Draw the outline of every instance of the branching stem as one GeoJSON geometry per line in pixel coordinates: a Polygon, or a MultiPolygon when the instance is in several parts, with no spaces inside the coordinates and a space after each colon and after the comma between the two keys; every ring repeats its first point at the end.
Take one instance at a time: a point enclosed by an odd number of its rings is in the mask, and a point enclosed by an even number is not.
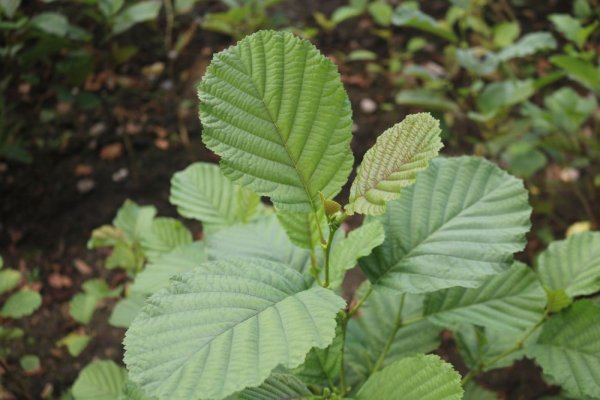
{"type": "Polygon", "coordinates": [[[371,375],[378,371],[382,366],[385,359],[391,347],[398,332],[403,325],[402,318],[402,314],[404,306],[405,301],[406,293],[403,293],[401,299],[400,306],[396,317],[393,331],[385,345],[385,346],[371,373],[371,375]]]}
{"type": "Polygon", "coordinates": [[[506,350],[500,354],[484,363],[483,363],[476,368],[468,372],[464,377],[461,382],[463,386],[471,380],[475,375],[484,370],[509,355],[517,351],[521,350],[524,346],[524,342],[543,324],[547,317],[548,311],[546,311],[536,324],[531,328],[516,342],[514,346],[506,350]]]}

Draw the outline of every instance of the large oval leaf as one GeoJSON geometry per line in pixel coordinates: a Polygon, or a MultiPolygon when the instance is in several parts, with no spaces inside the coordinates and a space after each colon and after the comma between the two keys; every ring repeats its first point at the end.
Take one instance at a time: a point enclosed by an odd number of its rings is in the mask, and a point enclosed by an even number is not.
{"type": "Polygon", "coordinates": [[[576,398],[583,398],[587,396],[600,399],[600,307],[588,300],[580,300],[560,313],[554,315],[545,323],[536,344],[525,348],[527,356],[534,358],[544,371],[576,398]]]}
{"type": "Polygon", "coordinates": [[[222,399],[246,387],[259,386],[279,364],[289,369],[300,365],[311,347],[325,348],[334,340],[337,312],[345,306],[345,301],[329,290],[318,287],[310,288],[299,273],[282,264],[256,259],[234,259],[205,263],[194,271],[173,277],[169,285],[152,296],[129,328],[124,342],[126,350],[124,360],[128,367],[131,377],[148,395],[171,400],[203,398],[222,399]]]}
{"type": "Polygon", "coordinates": [[[313,45],[286,32],[261,31],[246,38],[215,56],[199,86],[200,114],[203,125],[203,142],[221,157],[221,167],[225,175],[234,182],[261,195],[269,196],[277,208],[285,211],[307,213],[318,209],[318,192],[322,191],[328,199],[337,194],[346,180],[352,166],[353,158],[350,147],[352,121],[350,103],[341,83],[337,68],[331,60],[321,55],[313,45]]]}
{"type": "Polygon", "coordinates": [[[377,399],[396,400],[461,400],[463,393],[460,376],[451,365],[442,360],[436,355],[425,355],[421,354],[405,358],[387,367],[373,375],[365,384],[358,393],[356,397],[357,400],[373,400],[377,399]]]}
{"type": "Polygon", "coordinates": [[[345,207],[350,216],[356,212],[371,215],[380,215],[385,211],[387,202],[398,198],[402,187],[412,186],[417,177],[417,172],[427,168],[430,159],[438,155],[441,145],[439,122],[426,112],[407,116],[402,122],[391,127],[378,137],[375,145],[368,150],[357,172],[357,176],[352,185],[350,192],[349,205],[345,207]]]}
{"type": "Polygon", "coordinates": [[[480,287],[472,289],[456,287],[427,294],[425,302],[425,313],[432,322],[448,327],[456,327],[465,323],[505,330],[520,331],[535,325],[542,315],[546,304],[546,294],[532,270],[524,264],[516,262],[508,271],[492,277],[480,287]]]}
{"type": "Polygon", "coordinates": [[[430,167],[420,173],[415,185],[405,189],[401,198],[389,203],[386,213],[379,217],[386,231],[384,244],[376,249],[368,256],[358,262],[376,290],[392,292],[427,292],[455,286],[478,287],[491,275],[501,273],[512,265],[513,253],[522,250],[525,244],[525,233],[529,230],[531,209],[527,201],[528,195],[521,181],[509,175],[494,164],[476,156],[432,160],[430,167]]]}
{"type": "Polygon", "coordinates": [[[546,251],[542,252],[537,261],[536,271],[542,283],[551,290],[564,289],[567,294],[572,297],[591,294],[600,290],[600,232],[581,232],[561,241],[553,242],[546,251]]]}

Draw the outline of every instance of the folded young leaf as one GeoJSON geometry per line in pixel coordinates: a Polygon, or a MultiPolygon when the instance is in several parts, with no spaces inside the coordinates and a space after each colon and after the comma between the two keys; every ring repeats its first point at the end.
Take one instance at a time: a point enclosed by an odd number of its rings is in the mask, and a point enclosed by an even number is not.
{"type": "MultiPolygon", "coordinates": [[[[286,265],[303,274],[306,279],[310,279],[309,269],[311,265],[310,251],[294,246],[276,219],[275,215],[270,215],[249,224],[230,227],[206,238],[206,250],[210,260],[244,257],[258,258],[278,262],[286,265]]],[[[322,257],[322,252],[318,251],[317,258],[322,257]]]]}
{"type": "Polygon", "coordinates": [[[350,191],[349,203],[346,207],[346,211],[351,215],[355,212],[372,215],[380,215],[385,211],[387,202],[398,198],[402,187],[411,186],[417,178],[417,172],[427,168],[430,159],[438,155],[439,151],[443,146],[440,136],[439,122],[428,113],[421,113],[407,116],[402,122],[391,127],[378,137],[376,144],[365,154],[363,161],[358,170],[350,191]]]}
{"type": "Polygon", "coordinates": [[[582,300],[575,303],[570,307],[552,316],[544,325],[536,344],[525,347],[527,356],[534,359],[542,367],[543,371],[575,397],[580,398],[587,396],[594,398],[600,398],[600,307],[589,300],[582,300]]]}
{"type": "Polygon", "coordinates": [[[523,263],[516,262],[508,271],[492,277],[478,288],[471,289],[456,287],[427,294],[425,302],[425,314],[431,322],[447,327],[455,327],[461,324],[467,323],[504,330],[512,330],[521,331],[534,325],[543,314],[546,303],[546,294],[532,270],[523,263]]]}
{"type": "Polygon", "coordinates": [[[118,398],[127,379],[127,371],[122,367],[109,360],[102,360],[93,362],[82,369],[72,388],[73,397],[78,400],[113,400],[118,398]]]}
{"type": "Polygon", "coordinates": [[[341,286],[346,272],[356,266],[357,260],[370,254],[372,249],[382,244],[385,238],[383,227],[379,221],[373,221],[362,225],[349,233],[347,237],[339,241],[333,249],[331,256],[330,274],[331,276],[331,286],[334,288],[341,286]]]}
{"type": "Polygon", "coordinates": [[[528,194],[521,181],[509,175],[494,164],[476,156],[432,160],[430,167],[421,173],[415,185],[405,189],[400,199],[390,202],[386,213],[378,218],[383,224],[386,234],[385,241],[368,256],[358,262],[375,289],[391,293],[406,292],[428,292],[456,286],[475,288],[482,285],[489,277],[507,270],[513,264],[513,253],[522,250],[525,245],[525,233],[529,230],[531,209],[527,200],[528,194]]]}
{"type": "Polygon", "coordinates": [[[425,355],[421,354],[405,358],[387,367],[373,375],[357,393],[356,400],[392,399],[413,400],[461,400],[464,392],[461,385],[461,377],[451,364],[445,362],[436,355],[425,355]]]}
{"type": "Polygon", "coordinates": [[[254,388],[248,388],[242,391],[237,398],[239,400],[280,400],[303,399],[312,399],[311,393],[303,382],[294,376],[285,374],[273,374],[262,384],[258,387],[254,388]]]}
{"type": "MultiPolygon", "coordinates": [[[[396,329],[395,318],[398,313],[402,297],[398,295],[392,296],[374,292],[367,299],[358,313],[358,317],[349,321],[347,333],[345,358],[348,368],[354,375],[354,380],[351,384],[355,386],[368,378],[372,366],[376,364],[390,337],[396,329]]],[[[382,365],[384,367],[393,363],[405,357],[419,353],[425,353],[435,350],[440,344],[439,333],[444,329],[426,320],[424,320],[402,327],[398,330],[382,365]]],[[[402,320],[408,320],[423,316],[423,296],[416,294],[406,294],[402,314],[402,320]]],[[[368,288],[370,283],[365,282],[357,292],[356,297],[362,297],[368,288]]]]}
{"type": "Polygon", "coordinates": [[[547,250],[540,254],[536,264],[536,271],[542,284],[550,289],[564,289],[567,295],[572,297],[591,294],[600,290],[600,232],[580,232],[564,240],[551,243],[547,250]]]}
{"type": "Polygon", "coordinates": [[[321,233],[326,236],[328,231],[327,222],[323,208],[314,213],[304,214],[281,212],[276,213],[279,222],[287,234],[291,242],[296,246],[307,249],[313,249],[319,246],[321,241],[321,233]]]}
{"type": "Polygon", "coordinates": [[[235,183],[260,195],[269,196],[278,209],[290,212],[310,213],[318,209],[318,191],[322,192],[328,198],[333,198],[345,182],[354,162],[350,146],[352,121],[350,103],[341,83],[337,67],[329,58],[323,56],[310,42],[302,40],[287,32],[260,31],[243,39],[233,46],[215,56],[199,86],[200,115],[204,128],[202,136],[205,144],[221,157],[221,167],[225,175],[235,183]]]}
{"type": "Polygon", "coordinates": [[[151,296],[128,330],[124,342],[126,348],[124,359],[129,371],[130,379],[138,384],[146,394],[161,399],[182,400],[202,397],[219,400],[247,387],[259,386],[279,364],[288,369],[301,365],[311,347],[325,348],[334,340],[337,312],[346,305],[344,300],[330,291],[320,287],[309,288],[301,274],[282,264],[256,259],[241,258],[206,263],[191,272],[172,277],[169,285],[151,296]]]}

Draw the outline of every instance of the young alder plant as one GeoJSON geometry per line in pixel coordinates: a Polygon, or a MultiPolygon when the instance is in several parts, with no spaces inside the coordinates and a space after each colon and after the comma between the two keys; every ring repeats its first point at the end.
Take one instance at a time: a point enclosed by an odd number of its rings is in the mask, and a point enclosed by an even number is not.
{"type": "Polygon", "coordinates": [[[351,107],[336,66],[309,43],[284,32],[260,31],[215,56],[198,88],[204,143],[221,157],[220,167],[200,162],[173,176],[171,201],[183,216],[203,221],[204,240],[193,242],[190,235],[171,235],[160,226],[146,239],[134,215],[114,222],[132,232],[114,246],[131,249],[130,270],[138,273],[140,256],[152,260],[136,277],[131,290],[149,297],[129,327],[124,342],[128,376],[121,399],[219,400],[348,399],[448,400],[494,398],[494,394],[476,386],[471,379],[481,372],[505,366],[524,356],[537,360],[549,382],[563,387],[565,398],[600,399],[600,307],[593,301],[572,299],[600,291],[600,233],[584,232],[552,245],[539,259],[535,269],[513,260],[513,253],[523,250],[531,212],[524,184],[485,159],[476,157],[436,158],[441,147],[439,123],[427,113],[411,115],[382,134],[366,154],[351,185],[349,203],[343,207],[333,200],[346,182],[353,165],[351,107]],[[440,332],[450,328],[469,371],[463,378],[452,366],[430,352],[438,348],[440,332]],[[349,303],[340,295],[344,274],[358,263],[367,279],[349,303]],[[364,224],[346,235],[340,226],[352,214],[365,214],[364,224]],[[263,205],[259,196],[268,196],[274,207],[263,205]],[[131,247],[140,231],[140,247],[131,247]]]}

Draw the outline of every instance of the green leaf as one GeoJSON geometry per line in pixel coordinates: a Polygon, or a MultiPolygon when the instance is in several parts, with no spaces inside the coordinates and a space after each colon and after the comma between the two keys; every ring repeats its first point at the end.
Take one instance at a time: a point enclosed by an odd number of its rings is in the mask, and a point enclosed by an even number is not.
{"type": "Polygon", "coordinates": [[[320,287],[309,288],[303,276],[284,265],[263,260],[242,258],[206,263],[191,272],[172,277],[170,285],[151,296],[127,332],[124,342],[126,350],[124,360],[128,367],[130,377],[149,395],[162,399],[185,399],[203,397],[221,399],[246,387],[260,385],[278,364],[291,369],[301,364],[311,347],[325,348],[333,341],[335,334],[336,314],[346,303],[332,292],[320,287]]]}
{"type": "Polygon", "coordinates": [[[338,323],[336,329],[336,335],[331,345],[324,349],[314,348],[309,351],[303,364],[296,368],[289,371],[290,373],[299,378],[304,383],[317,385],[330,384],[336,380],[339,374],[340,370],[342,348],[344,345],[341,324],[338,317],[338,323]]]}
{"type": "Polygon", "coordinates": [[[422,30],[429,33],[439,36],[451,42],[457,42],[458,40],[457,36],[450,30],[442,26],[434,19],[428,15],[420,11],[417,4],[413,2],[406,2],[397,7],[392,16],[391,23],[396,26],[406,26],[422,30]]]}
{"type": "MultiPolygon", "coordinates": [[[[398,314],[401,302],[401,296],[397,295],[394,296],[373,292],[367,299],[358,313],[358,318],[349,321],[347,334],[345,359],[350,371],[354,373],[359,381],[369,378],[371,367],[376,364],[388,340],[396,329],[395,318],[398,314]]],[[[419,353],[426,353],[436,349],[440,344],[439,335],[442,328],[425,320],[401,327],[397,332],[390,348],[382,365],[387,366],[405,357],[419,353]]],[[[421,317],[423,313],[423,295],[411,294],[406,294],[402,311],[401,319],[405,321],[421,317]]],[[[365,282],[356,294],[357,298],[363,297],[370,284],[365,282]]]]}
{"type": "Polygon", "coordinates": [[[200,114],[203,125],[203,142],[222,158],[220,164],[223,174],[235,183],[260,195],[269,196],[277,208],[284,211],[306,213],[316,211],[319,207],[318,191],[322,191],[326,198],[333,198],[340,190],[352,168],[353,156],[350,147],[352,121],[350,103],[342,85],[335,64],[308,42],[299,39],[287,32],[260,31],[240,41],[235,45],[215,56],[199,86],[200,114]]]}
{"type": "Polygon", "coordinates": [[[238,400],[280,400],[303,399],[311,399],[312,397],[311,393],[303,382],[294,376],[285,374],[272,374],[266,381],[256,388],[249,388],[242,391],[238,396],[238,400]]]}
{"type": "Polygon", "coordinates": [[[69,312],[72,317],[78,322],[82,324],[86,324],[90,322],[97,305],[100,299],[92,294],[82,293],[78,293],[73,297],[69,303],[69,312]]]}
{"type": "Polygon", "coordinates": [[[69,25],[68,19],[64,15],[54,12],[43,12],[38,14],[30,20],[30,25],[40,30],[49,34],[64,37],[66,36],[68,31],[69,25]]]}
{"type": "Polygon", "coordinates": [[[597,28],[599,23],[597,21],[584,28],[579,20],[567,14],[553,14],[548,17],[553,23],[558,31],[564,34],[567,39],[575,43],[580,48],[585,45],[590,34],[597,28]]]}
{"type": "Polygon", "coordinates": [[[549,58],[550,62],[563,69],[570,78],[580,83],[584,86],[594,91],[598,95],[600,95],[600,71],[587,61],[572,56],[564,55],[557,55],[549,58]]]}
{"type": "Polygon", "coordinates": [[[455,286],[475,288],[481,286],[489,277],[505,271],[512,265],[513,253],[522,250],[525,245],[525,233],[529,230],[531,209],[527,202],[528,194],[521,181],[509,175],[493,164],[479,157],[460,157],[444,159],[434,159],[428,169],[420,173],[416,184],[406,189],[400,199],[390,203],[385,214],[378,218],[384,226],[386,239],[383,244],[359,262],[364,273],[373,284],[374,289],[391,293],[406,292],[428,292],[455,286]]]}
{"type": "Polygon", "coordinates": [[[157,17],[163,3],[157,1],[147,0],[130,5],[116,16],[113,20],[114,23],[112,31],[112,35],[117,35],[126,31],[136,24],[147,21],[155,20],[157,17]]]}
{"type": "Polygon", "coordinates": [[[122,392],[118,398],[118,400],[155,400],[155,398],[146,396],[144,392],[133,382],[128,379],[123,386],[122,392]]]}
{"type": "Polygon", "coordinates": [[[0,312],[3,317],[17,319],[31,314],[40,307],[42,303],[42,299],[39,293],[28,289],[24,289],[11,295],[5,303],[0,312]]]}
{"type": "Polygon", "coordinates": [[[141,241],[143,251],[149,261],[155,261],[165,254],[168,253],[181,246],[186,245],[192,242],[192,233],[185,227],[181,221],[173,218],[162,217],[154,219],[150,229],[142,234],[141,241]]]}
{"type": "Polygon", "coordinates": [[[454,369],[451,364],[445,362],[436,355],[417,355],[405,358],[387,367],[370,378],[356,395],[356,400],[391,399],[414,400],[462,400],[463,392],[460,375],[454,369]]]}
{"type": "Polygon", "coordinates": [[[243,223],[247,223],[251,221],[258,211],[264,209],[259,196],[249,190],[237,187],[236,196],[235,195],[234,213],[237,220],[243,223]]]}
{"type": "Polygon", "coordinates": [[[463,400],[500,400],[499,395],[495,392],[489,390],[478,385],[474,382],[470,380],[464,387],[465,394],[464,392],[463,400]]]}
{"type": "Polygon", "coordinates": [[[553,313],[557,312],[567,307],[572,304],[572,300],[566,293],[563,289],[552,290],[544,288],[546,292],[547,296],[547,306],[548,312],[553,313]]]}
{"type": "Polygon", "coordinates": [[[446,98],[443,94],[425,89],[415,89],[413,90],[401,90],[397,95],[395,100],[397,104],[405,106],[421,108],[432,111],[459,111],[456,103],[446,98]]]}
{"type": "Polygon", "coordinates": [[[58,346],[66,346],[68,351],[70,355],[74,357],[78,357],[81,353],[87,346],[91,338],[89,335],[73,332],[68,335],[60,340],[55,344],[58,346]]]}
{"type": "Polygon", "coordinates": [[[40,365],[40,360],[38,356],[34,355],[26,355],[22,357],[21,356],[20,363],[21,366],[25,372],[31,372],[38,368],[40,365]]]}
{"type": "Polygon", "coordinates": [[[156,214],[156,208],[152,206],[139,206],[134,202],[130,200],[126,200],[123,205],[118,211],[113,223],[114,226],[122,230],[130,241],[135,242],[139,241],[143,233],[151,229],[152,222],[156,214]]]}
{"type": "Polygon", "coordinates": [[[276,214],[278,221],[288,236],[291,242],[296,246],[307,249],[313,249],[319,246],[321,242],[321,234],[326,235],[328,231],[327,222],[323,209],[319,209],[316,213],[302,214],[282,212],[277,212],[276,214]]]}
{"type": "Polygon", "coordinates": [[[501,61],[507,61],[514,58],[521,58],[535,54],[538,52],[556,49],[557,45],[556,41],[550,33],[546,32],[533,32],[525,35],[515,43],[506,47],[496,55],[497,59],[501,61]]]}
{"type": "Polygon", "coordinates": [[[15,288],[19,283],[21,279],[21,274],[19,271],[12,269],[5,269],[0,271],[0,295],[9,291],[15,288]]]}
{"type": "Polygon", "coordinates": [[[117,286],[116,288],[111,290],[107,283],[105,281],[98,279],[92,279],[85,281],[82,285],[83,290],[87,293],[99,299],[110,298],[115,298],[120,296],[122,289],[122,285],[117,286]]]}
{"type": "Polygon", "coordinates": [[[494,45],[500,48],[508,46],[512,44],[520,34],[521,30],[519,23],[520,22],[515,21],[511,22],[501,22],[495,25],[493,29],[493,37],[494,45]]]}
{"type": "Polygon", "coordinates": [[[535,269],[542,284],[551,290],[563,289],[569,297],[592,294],[600,290],[600,232],[580,232],[564,240],[551,243],[547,250],[541,253],[537,260],[535,269]]]}
{"type": "Polygon", "coordinates": [[[236,186],[224,177],[217,165],[206,163],[194,163],[182,171],[175,173],[171,181],[171,187],[170,202],[177,207],[178,213],[185,217],[202,221],[204,228],[213,232],[227,226],[233,225],[236,221],[234,209],[236,208],[236,186]]]}
{"type": "Polygon", "coordinates": [[[333,249],[331,253],[331,263],[330,267],[331,285],[334,288],[341,286],[346,272],[356,266],[358,259],[368,256],[374,248],[382,244],[385,238],[384,228],[379,221],[373,221],[362,225],[349,233],[347,237],[339,242],[333,249]]]}
{"type": "Polygon", "coordinates": [[[0,6],[3,10],[5,15],[10,19],[12,19],[16,11],[19,7],[21,2],[21,0],[0,0],[0,6]]]}
{"type": "MultiPolygon", "coordinates": [[[[115,244],[112,253],[106,261],[105,266],[107,269],[122,268],[131,271],[138,271],[142,267],[144,259],[139,248],[134,249],[129,242],[122,241],[115,244]]],[[[97,239],[91,239],[95,241],[97,239]]]]}
{"type": "Polygon", "coordinates": [[[377,24],[387,27],[390,26],[393,12],[393,9],[391,5],[385,2],[381,1],[376,1],[369,4],[368,9],[369,12],[377,24]]]}
{"type": "Polygon", "coordinates": [[[303,274],[307,278],[311,277],[308,272],[311,265],[310,251],[296,247],[291,242],[273,214],[255,222],[245,225],[239,225],[225,229],[205,239],[207,253],[210,260],[244,257],[257,258],[282,263],[303,274]]]}
{"type": "MultiPolygon", "coordinates": [[[[125,328],[129,327],[146,302],[146,296],[136,293],[132,293],[129,297],[121,300],[115,307],[112,312],[109,319],[109,324],[115,327],[121,327],[125,328]]],[[[168,277],[165,283],[165,285],[168,281],[168,277]]]]}
{"type": "MultiPolygon", "coordinates": [[[[522,331],[486,328],[477,327],[472,325],[461,325],[453,334],[464,362],[471,369],[475,369],[482,368],[483,372],[501,368],[505,368],[511,366],[517,360],[523,358],[525,354],[523,350],[513,352],[490,364],[492,365],[484,365],[510,349],[513,349],[516,343],[523,338],[524,334],[522,331]]],[[[536,341],[539,330],[533,333],[526,341],[526,345],[536,341]]]]}
{"type": "Polygon", "coordinates": [[[115,400],[120,394],[127,377],[127,373],[125,369],[119,366],[112,361],[95,361],[85,367],[81,371],[72,388],[72,393],[75,400],[115,400]]]}
{"type": "Polygon", "coordinates": [[[190,271],[194,268],[208,259],[203,242],[193,242],[187,245],[179,247],[171,252],[162,256],[161,258],[154,262],[147,264],[143,271],[137,275],[131,289],[134,292],[149,295],[168,284],[170,276],[190,271]]]}
{"type": "Polygon", "coordinates": [[[331,20],[334,24],[334,26],[348,19],[354,18],[359,16],[365,12],[365,8],[361,7],[349,6],[341,6],[336,9],[331,16],[331,20]]]}
{"type": "Polygon", "coordinates": [[[21,337],[24,335],[24,331],[22,329],[14,327],[6,327],[0,326],[0,341],[4,341],[16,339],[21,337]]]}
{"type": "Polygon", "coordinates": [[[524,264],[516,262],[510,269],[503,273],[492,277],[481,286],[474,289],[457,287],[430,293],[426,296],[424,313],[431,322],[447,327],[455,327],[460,324],[468,323],[497,329],[522,331],[534,325],[543,314],[546,304],[546,295],[536,276],[530,268],[524,264]]]}
{"type": "Polygon", "coordinates": [[[439,122],[427,113],[421,113],[408,116],[400,123],[385,131],[377,140],[374,146],[367,151],[361,164],[357,171],[357,175],[350,190],[349,205],[345,206],[349,216],[356,212],[371,215],[380,215],[385,211],[387,202],[399,198],[401,188],[412,185],[416,181],[418,172],[426,168],[429,164],[429,160],[438,155],[439,151],[443,146],[440,137],[439,122]]]}
{"type": "Polygon", "coordinates": [[[600,307],[589,300],[582,300],[575,303],[570,307],[551,317],[544,325],[536,344],[525,347],[527,356],[536,360],[546,374],[577,398],[588,396],[597,399],[600,392],[600,307]]]}

